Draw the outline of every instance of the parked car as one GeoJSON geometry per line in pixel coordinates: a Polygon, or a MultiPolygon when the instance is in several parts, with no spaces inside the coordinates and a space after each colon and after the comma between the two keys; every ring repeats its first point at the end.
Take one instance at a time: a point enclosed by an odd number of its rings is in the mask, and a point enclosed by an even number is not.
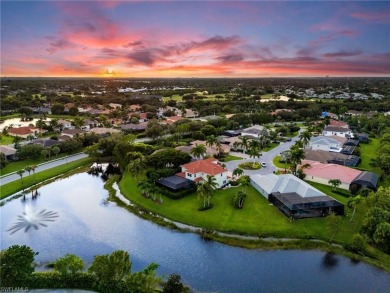
{"type": "Polygon", "coordinates": [[[266,167],[267,166],[265,162],[262,162],[260,163],[262,167],[266,167]]]}

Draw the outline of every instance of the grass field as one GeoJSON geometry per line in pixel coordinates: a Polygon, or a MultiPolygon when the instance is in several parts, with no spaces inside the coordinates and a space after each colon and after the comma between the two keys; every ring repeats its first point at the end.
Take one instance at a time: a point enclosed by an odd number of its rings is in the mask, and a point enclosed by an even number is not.
{"type": "Polygon", "coordinates": [[[277,146],[279,146],[279,143],[273,143],[273,142],[268,145],[268,146],[263,149],[262,150],[262,151],[267,152],[271,150],[277,146]]]}
{"type": "Polygon", "coordinates": [[[6,135],[1,135],[0,145],[8,145],[13,143],[13,141],[14,137],[6,135]]]}
{"type": "Polygon", "coordinates": [[[25,176],[21,179],[9,183],[1,186],[1,192],[0,199],[4,198],[26,188],[38,183],[73,170],[79,167],[83,166],[92,162],[92,158],[86,158],[72,162],[47,170],[34,174],[28,175],[28,173],[25,173],[25,176]]]}
{"type": "Polygon", "coordinates": [[[283,169],[287,169],[287,170],[293,165],[290,163],[282,163],[280,162],[281,156],[276,156],[273,160],[273,164],[278,168],[283,169]]]}
{"type": "Polygon", "coordinates": [[[227,162],[236,160],[240,160],[244,158],[236,156],[231,155],[227,155],[222,158],[218,160],[222,162],[227,162]]]}
{"type": "Polygon", "coordinates": [[[369,165],[371,159],[376,159],[378,155],[377,151],[379,146],[379,139],[377,138],[370,138],[370,143],[366,144],[363,143],[359,145],[361,161],[358,167],[364,169],[370,170],[374,169],[369,165]]]}
{"type": "MultiPolygon", "coordinates": [[[[213,208],[209,210],[201,212],[197,210],[202,204],[202,199],[198,199],[195,193],[179,200],[173,200],[164,197],[164,203],[160,205],[152,201],[141,196],[140,191],[136,185],[140,181],[125,174],[119,184],[122,192],[127,198],[146,209],[161,215],[172,220],[208,229],[241,234],[296,238],[315,238],[329,240],[330,235],[326,228],[327,218],[321,218],[299,220],[292,222],[253,188],[249,186],[246,191],[247,195],[243,210],[238,210],[234,208],[232,203],[234,195],[242,188],[238,187],[222,190],[218,190],[212,197],[213,208]]],[[[364,206],[362,205],[357,208],[356,214],[352,223],[349,220],[350,211],[346,206],[346,212],[347,216],[343,217],[341,230],[336,239],[337,241],[346,243],[351,241],[353,235],[359,231],[362,218],[366,210],[364,206]]],[[[320,186],[321,190],[326,192],[341,202],[346,203],[349,199],[337,194],[333,194],[328,186],[321,186],[316,183],[316,187],[320,186]]]]}
{"type": "MultiPolygon", "coordinates": [[[[28,166],[36,165],[49,161],[42,159],[44,158],[40,158],[38,159],[29,159],[18,161],[12,162],[8,164],[2,169],[0,171],[0,175],[5,175],[14,172],[18,170],[23,169],[28,166]]],[[[56,157],[60,158],[67,156],[67,154],[60,154],[56,157]]],[[[56,159],[55,155],[54,157],[52,154],[51,159],[51,160],[56,159]]]]}

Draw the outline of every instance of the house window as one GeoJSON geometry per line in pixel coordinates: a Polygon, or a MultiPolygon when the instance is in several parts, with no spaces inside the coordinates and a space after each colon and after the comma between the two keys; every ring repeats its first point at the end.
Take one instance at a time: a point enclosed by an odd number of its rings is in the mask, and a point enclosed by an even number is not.
{"type": "Polygon", "coordinates": [[[223,184],[226,184],[226,180],[225,181],[224,179],[223,184]]]}
{"type": "Polygon", "coordinates": [[[221,172],[221,176],[222,178],[222,174],[221,172]]]}
{"type": "Polygon", "coordinates": [[[188,173],[187,174],[188,177],[192,177],[192,174],[188,173]]]}

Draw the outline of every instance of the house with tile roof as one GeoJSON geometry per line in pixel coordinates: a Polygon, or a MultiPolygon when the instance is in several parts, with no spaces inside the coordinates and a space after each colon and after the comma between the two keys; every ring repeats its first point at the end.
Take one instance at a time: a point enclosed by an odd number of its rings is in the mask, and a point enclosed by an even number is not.
{"type": "Polygon", "coordinates": [[[333,212],[340,215],[344,214],[344,205],[333,198],[328,196],[304,181],[291,174],[276,175],[272,173],[265,175],[256,174],[251,176],[251,185],[265,197],[269,201],[275,205],[279,210],[287,216],[295,219],[304,218],[308,218],[326,216],[333,212]]]}
{"type": "Polygon", "coordinates": [[[319,183],[326,185],[329,185],[329,180],[338,179],[342,182],[339,188],[350,190],[352,184],[355,184],[362,188],[370,188],[375,190],[378,182],[379,178],[377,174],[372,172],[364,171],[359,170],[336,164],[324,164],[319,162],[307,160],[304,160],[300,163],[303,165],[311,165],[307,168],[303,168],[303,172],[306,176],[305,175],[305,180],[311,181],[319,183]]]}
{"type": "Polygon", "coordinates": [[[6,161],[11,161],[16,159],[16,154],[17,150],[14,148],[9,146],[1,145],[0,148],[0,153],[3,153],[6,161]]]}
{"type": "Polygon", "coordinates": [[[226,186],[229,182],[228,170],[219,165],[217,160],[213,158],[208,159],[200,160],[189,163],[181,166],[183,171],[175,175],[191,180],[195,182],[199,182],[203,180],[207,180],[207,175],[213,176],[216,180],[217,186],[219,188],[226,186]]]}
{"type": "Polygon", "coordinates": [[[46,132],[46,130],[40,130],[36,128],[30,124],[29,126],[24,126],[16,128],[17,127],[8,128],[7,130],[9,135],[11,136],[15,136],[23,138],[26,138],[30,136],[31,135],[38,135],[39,132],[44,133],[42,132],[46,132]]]}
{"type": "Polygon", "coordinates": [[[329,123],[330,122],[329,126],[338,127],[345,128],[349,128],[349,127],[348,123],[345,123],[345,122],[333,119],[330,119],[329,123]]]}

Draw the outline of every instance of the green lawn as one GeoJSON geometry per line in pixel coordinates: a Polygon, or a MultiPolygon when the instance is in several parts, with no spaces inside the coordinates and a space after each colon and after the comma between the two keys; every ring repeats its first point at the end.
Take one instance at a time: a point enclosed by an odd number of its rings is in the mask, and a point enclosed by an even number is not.
{"type": "Polygon", "coordinates": [[[19,191],[27,188],[33,185],[59,175],[63,174],[67,172],[72,171],[77,168],[91,163],[93,159],[89,158],[86,158],[75,161],[47,170],[34,174],[28,175],[27,171],[23,178],[7,184],[1,186],[1,194],[0,199],[4,198],[15,193],[19,191]]]}
{"type": "Polygon", "coordinates": [[[271,143],[261,151],[267,152],[271,150],[280,144],[278,143],[272,143],[274,142],[271,143]]]}
{"type": "MultiPolygon", "coordinates": [[[[43,158],[38,158],[40,159],[29,159],[18,161],[12,162],[6,165],[4,168],[0,170],[0,175],[3,175],[11,173],[21,169],[23,169],[28,166],[37,165],[46,162],[43,158]]],[[[68,154],[59,154],[57,158],[65,157],[68,154]]],[[[55,159],[56,158],[55,156],[51,156],[51,160],[55,159]]]]}
{"type": "Polygon", "coordinates": [[[6,135],[1,135],[0,145],[8,145],[13,143],[13,141],[14,137],[6,135]]]}
{"type": "Polygon", "coordinates": [[[358,167],[364,169],[370,170],[374,169],[369,165],[371,159],[376,159],[378,155],[377,150],[379,146],[379,139],[377,138],[371,138],[369,143],[367,144],[361,143],[360,146],[359,144],[361,161],[358,167]]]}
{"type": "Polygon", "coordinates": [[[287,169],[287,170],[293,165],[290,163],[282,163],[280,162],[281,156],[277,156],[273,159],[273,163],[277,168],[284,169],[282,170],[287,169]]]}
{"type": "MultiPolygon", "coordinates": [[[[330,239],[330,235],[326,229],[327,218],[305,219],[292,222],[253,188],[249,186],[246,191],[247,195],[243,210],[234,209],[232,203],[235,193],[242,188],[238,187],[218,191],[213,195],[212,202],[214,206],[212,209],[201,212],[197,210],[202,204],[202,200],[197,198],[196,194],[190,195],[178,200],[174,200],[164,197],[164,203],[160,205],[152,201],[141,196],[140,191],[136,185],[140,181],[125,174],[119,184],[122,192],[128,199],[150,211],[154,212],[172,220],[208,229],[242,234],[283,237],[330,239]]],[[[349,222],[350,211],[346,206],[346,212],[347,216],[343,217],[341,230],[336,239],[337,241],[345,243],[351,241],[353,234],[358,233],[361,221],[366,209],[359,206],[353,222],[349,222]]],[[[335,198],[345,203],[347,199],[336,194],[330,194],[335,198]]],[[[322,190],[327,190],[327,186],[322,186],[322,190]]]]}
{"type": "Polygon", "coordinates": [[[244,158],[240,157],[231,155],[227,155],[225,156],[218,160],[222,162],[227,162],[237,160],[241,160],[244,158]]]}

